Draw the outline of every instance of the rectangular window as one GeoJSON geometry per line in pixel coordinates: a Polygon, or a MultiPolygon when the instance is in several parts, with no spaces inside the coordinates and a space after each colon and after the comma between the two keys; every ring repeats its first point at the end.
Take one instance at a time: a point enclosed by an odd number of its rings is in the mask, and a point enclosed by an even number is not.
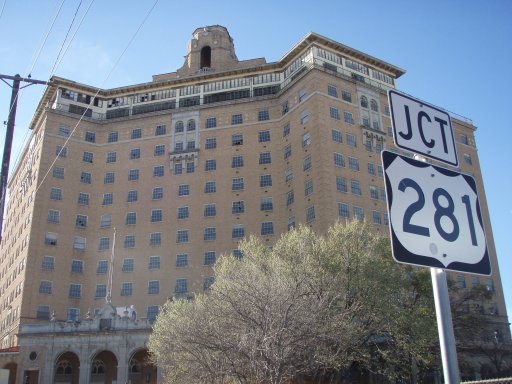
{"type": "Polygon", "coordinates": [[[336,86],[329,84],[328,87],[328,95],[333,97],[338,98],[338,92],[336,86]]]}
{"type": "Polygon", "coordinates": [[[166,125],[157,125],[155,129],[155,136],[165,135],[166,133],[166,125]]]}
{"type": "Polygon", "coordinates": [[[288,183],[292,181],[293,179],[293,170],[291,169],[287,169],[285,172],[285,182],[288,183]]]}
{"type": "Polygon", "coordinates": [[[382,224],[381,216],[381,212],[377,211],[372,211],[372,220],[373,224],[379,225],[382,224]]]}
{"type": "Polygon", "coordinates": [[[109,132],[108,137],[108,143],[118,142],[118,132],[109,132]]]}
{"type": "Polygon", "coordinates": [[[348,219],[349,217],[349,209],[348,204],[344,203],[338,203],[338,213],[339,217],[342,217],[348,219]]]}
{"type": "Polygon", "coordinates": [[[217,143],[216,138],[206,138],[205,145],[205,149],[215,149],[217,147],[217,143]]]}
{"type": "Polygon", "coordinates": [[[345,111],[344,112],[344,122],[350,124],[354,124],[354,121],[352,113],[345,111]]]}
{"type": "Polygon", "coordinates": [[[287,192],[286,201],[286,203],[287,207],[294,203],[294,191],[292,190],[287,192]]]}
{"type": "Polygon", "coordinates": [[[105,298],[106,296],[106,285],[104,284],[98,284],[96,285],[95,294],[95,299],[101,298],[105,298]]]}
{"type": "Polygon", "coordinates": [[[295,228],[295,217],[293,216],[289,217],[288,216],[287,229],[288,231],[293,230],[291,229],[295,228]]]}
{"type": "Polygon", "coordinates": [[[45,237],[45,245],[55,246],[57,243],[58,235],[55,233],[50,232],[46,232],[45,237]]]}
{"type": "Polygon", "coordinates": [[[353,212],[354,218],[360,221],[364,221],[364,212],[362,208],[354,206],[353,208],[353,212]]]}
{"type": "Polygon", "coordinates": [[[83,155],[82,161],[85,162],[89,163],[93,163],[93,153],[89,152],[84,152],[83,155]]]}
{"type": "Polygon", "coordinates": [[[347,145],[354,148],[357,147],[357,143],[356,138],[353,134],[349,134],[347,133],[346,137],[347,141],[347,145]]]}
{"type": "Polygon", "coordinates": [[[136,223],[136,212],[128,212],[126,215],[125,221],[125,225],[135,225],[136,223]]]}
{"type": "Polygon", "coordinates": [[[126,235],[124,239],[124,248],[134,248],[135,246],[135,235],[126,235]]]}
{"type": "Polygon", "coordinates": [[[211,118],[207,118],[205,122],[205,127],[206,129],[213,128],[217,127],[217,122],[216,117],[209,117],[211,118]]]}
{"type": "Polygon", "coordinates": [[[158,165],[160,166],[155,166],[154,169],[153,173],[153,177],[163,177],[164,175],[164,166],[162,165],[158,165]]]}
{"type": "Polygon", "coordinates": [[[88,142],[94,143],[96,142],[95,137],[95,133],[91,132],[85,132],[85,141],[88,142]]]}
{"type": "Polygon", "coordinates": [[[232,231],[232,238],[235,239],[239,239],[244,237],[245,235],[245,230],[243,225],[241,224],[233,226],[232,231]]]}
{"type": "Polygon", "coordinates": [[[113,172],[106,172],[104,178],[104,184],[108,184],[116,182],[115,181],[115,173],[113,172]]]}
{"type": "Polygon", "coordinates": [[[62,200],[62,190],[58,188],[51,188],[50,196],[50,200],[62,200]]]}
{"type": "Polygon", "coordinates": [[[75,236],[74,238],[73,247],[75,250],[79,250],[81,251],[86,249],[86,239],[85,237],[75,236]]]}
{"type": "Polygon", "coordinates": [[[306,197],[312,194],[313,192],[313,180],[311,179],[305,181],[304,186],[305,195],[306,197]]]}
{"type": "Polygon", "coordinates": [[[361,189],[359,181],[352,180],[351,183],[351,192],[352,194],[357,196],[361,196],[361,189]]]}
{"type": "Polygon", "coordinates": [[[205,277],[203,281],[203,290],[206,291],[210,290],[211,286],[214,284],[215,278],[214,276],[207,276],[209,277],[205,277]]]}
{"type": "Polygon", "coordinates": [[[334,165],[337,167],[345,167],[345,163],[343,155],[339,153],[334,153],[334,165]]]}
{"type": "Polygon", "coordinates": [[[303,171],[307,172],[308,171],[312,168],[312,162],[311,155],[309,155],[305,157],[303,161],[303,171]]]}
{"type": "Polygon", "coordinates": [[[68,294],[69,298],[77,299],[81,297],[81,285],[79,284],[70,284],[69,288],[69,292],[68,294]]]}
{"type": "Polygon", "coordinates": [[[176,236],[176,243],[188,243],[189,239],[189,235],[188,230],[178,230],[176,236]]]}
{"type": "Polygon", "coordinates": [[[338,130],[334,129],[330,132],[332,133],[332,139],[333,141],[338,143],[342,143],[342,132],[338,130]]]}
{"type": "Polygon", "coordinates": [[[204,217],[215,217],[216,215],[216,204],[208,204],[204,206],[204,217]]]}
{"type": "Polygon", "coordinates": [[[159,292],[160,285],[158,280],[151,280],[149,281],[148,282],[148,294],[158,294],[159,292]]]}
{"type": "Polygon", "coordinates": [[[87,226],[88,217],[85,215],[77,215],[76,217],[75,226],[78,228],[86,228],[87,226]]]}
{"type": "Polygon", "coordinates": [[[209,159],[205,161],[205,171],[212,171],[216,170],[216,160],[214,159],[209,159]]]}
{"type": "Polygon", "coordinates": [[[122,271],[125,272],[133,272],[134,270],[134,259],[132,258],[125,258],[124,260],[123,258],[122,271]]]}
{"type": "Polygon", "coordinates": [[[185,293],[188,291],[187,284],[187,280],[185,279],[176,279],[176,283],[175,290],[176,293],[185,293]]]}
{"type": "Polygon", "coordinates": [[[83,274],[83,261],[81,260],[72,260],[71,268],[71,272],[74,273],[79,274],[83,274]]]}
{"type": "Polygon", "coordinates": [[[115,163],[117,159],[117,153],[115,152],[108,152],[107,155],[106,159],[106,163],[115,163]]]}
{"type": "Polygon", "coordinates": [[[367,140],[365,144],[365,147],[366,151],[371,152],[373,151],[373,147],[372,149],[373,144],[371,140],[367,140]]]}
{"type": "Polygon", "coordinates": [[[36,314],[36,318],[42,320],[49,320],[50,318],[50,307],[45,305],[38,305],[37,307],[36,314]]]}
{"type": "Polygon", "coordinates": [[[41,267],[44,271],[53,271],[55,266],[55,258],[52,256],[43,256],[41,267]]]}
{"type": "Polygon", "coordinates": [[[258,141],[261,143],[266,142],[270,142],[271,138],[270,137],[270,131],[268,130],[264,130],[266,131],[259,131],[258,137],[258,141]]]}
{"type": "Polygon", "coordinates": [[[133,129],[131,135],[131,139],[138,139],[142,137],[142,132],[140,128],[135,128],[137,129],[133,129]]]}
{"type": "Polygon", "coordinates": [[[80,181],[82,183],[87,184],[91,184],[91,174],[87,172],[81,172],[80,181]]]}
{"type": "Polygon", "coordinates": [[[163,198],[163,188],[161,187],[154,187],[152,193],[152,199],[155,200],[159,200],[163,198]]]}
{"type": "Polygon", "coordinates": [[[378,177],[381,178],[383,178],[383,170],[382,166],[378,165],[377,169],[378,173],[378,177]]]}
{"type": "Polygon", "coordinates": [[[187,150],[194,150],[196,148],[195,141],[193,140],[189,141],[187,141],[187,150]]]}
{"type": "Polygon", "coordinates": [[[260,165],[271,164],[271,153],[269,152],[262,152],[264,153],[260,153],[259,159],[259,163],[260,165]]]}
{"type": "Polygon", "coordinates": [[[299,92],[298,97],[299,103],[303,101],[306,97],[307,96],[306,89],[301,89],[299,92]]]}
{"type": "Polygon", "coordinates": [[[97,268],[96,273],[99,274],[106,274],[108,270],[108,265],[109,265],[107,260],[99,260],[97,264],[97,268]]]}
{"type": "Polygon", "coordinates": [[[70,133],[70,128],[66,126],[60,126],[59,129],[59,133],[58,131],[59,136],[65,137],[69,137],[70,133]]]}
{"type": "Polygon", "coordinates": [[[264,121],[269,120],[269,111],[267,110],[263,110],[258,112],[258,121],[264,121]]]}
{"type": "Polygon", "coordinates": [[[380,190],[380,199],[385,202],[386,202],[386,192],[384,187],[381,187],[380,190]]]}
{"type": "Polygon", "coordinates": [[[464,154],[464,160],[465,164],[470,165],[472,165],[472,159],[470,154],[464,154]]]}
{"type": "Polygon", "coordinates": [[[233,156],[232,158],[232,162],[231,167],[234,168],[240,168],[244,166],[244,162],[242,154],[237,156],[233,156]]]}
{"type": "Polygon", "coordinates": [[[67,315],[67,321],[71,321],[78,322],[80,319],[80,309],[76,308],[68,308],[67,315]]]}
{"type": "Polygon", "coordinates": [[[359,163],[357,158],[350,157],[348,158],[349,162],[349,167],[350,169],[355,171],[359,171],[359,163]]]}
{"type": "Polygon", "coordinates": [[[468,136],[465,134],[461,134],[460,137],[460,142],[463,144],[468,145],[469,143],[468,136]]]}
{"type": "Polygon", "coordinates": [[[369,174],[374,176],[375,174],[375,167],[373,163],[368,163],[367,166],[368,172],[369,174]]]}
{"type": "Polygon", "coordinates": [[[260,187],[268,187],[272,186],[272,175],[268,174],[266,175],[261,175],[260,178],[260,187]]]}
{"type": "Polygon", "coordinates": [[[66,158],[67,156],[67,147],[59,146],[56,147],[55,155],[62,158],[66,158]]]}
{"type": "Polygon", "coordinates": [[[120,296],[132,296],[133,292],[133,283],[129,282],[123,282],[122,284],[120,296]]]}
{"type": "Polygon", "coordinates": [[[216,182],[214,181],[206,181],[205,184],[204,193],[215,193],[216,191],[216,182]]]}
{"type": "Polygon", "coordinates": [[[176,267],[179,268],[183,268],[188,266],[188,255],[186,254],[178,254],[176,257],[176,267]]]}
{"type": "Polygon", "coordinates": [[[102,205],[112,205],[113,203],[113,193],[105,193],[104,192],[103,197],[102,205]]]}
{"type": "Polygon", "coordinates": [[[346,179],[342,177],[336,177],[336,188],[338,192],[341,192],[346,193],[347,191],[347,186],[346,179]]]}
{"type": "Polygon", "coordinates": [[[149,259],[148,269],[153,270],[161,269],[160,268],[161,264],[160,257],[161,256],[150,256],[149,259]]]}
{"type": "Polygon", "coordinates": [[[110,242],[108,237],[103,237],[101,238],[100,239],[98,249],[100,251],[104,251],[109,249],[110,247],[110,242]]]}
{"type": "Polygon", "coordinates": [[[151,323],[153,323],[156,319],[158,315],[159,311],[159,307],[157,306],[148,306],[147,309],[147,320],[151,323]]]}
{"type": "Polygon", "coordinates": [[[308,122],[309,118],[309,113],[306,109],[305,111],[301,112],[300,118],[300,122],[303,126],[304,125],[308,122]]]}
{"type": "Polygon", "coordinates": [[[261,199],[260,206],[260,210],[263,211],[269,212],[273,210],[273,202],[272,197],[265,197],[261,199]]]}
{"type": "Polygon", "coordinates": [[[312,206],[307,208],[306,209],[306,222],[309,223],[315,219],[315,211],[314,206],[312,206]]]}
{"type": "Polygon", "coordinates": [[[311,140],[309,132],[307,132],[302,135],[302,148],[305,148],[311,144],[311,140]]]}
{"type": "Polygon", "coordinates": [[[183,172],[183,167],[181,161],[179,162],[175,162],[174,165],[174,174],[177,175],[182,174],[183,172]]]}
{"type": "Polygon", "coordinates": [[[204,234],[203,239],[206,241],[212,241],[216,240],[216,228],[214,227],[208,227],[204,229],[204,234]]]}
{"type": "Polygon", "coordinates": [[[156,209],[158,210],[152,210],[151,212],[151,216],[150,221],[153,222],[161,222],[162,220],[162,210],[160,209],[156,209]]]}
{"type": "Polygon", "coordinates": [[[160,246],[161,244],[161,234],[160,232],[156,232],[154,233],[150,233],[149,245],[153,247],[160,246]]]}
{"type": "Polygon", "coordinates": [[[52,174],[54,178],[59,179],[64,179],[64,168],[62,167],[54,166],[52,174]]]}
{"type": "Polygon", "coordinates": [[[47,222],[49,223],[56,224],[60,223],[60,211],[54,210],[50,210],[48,211],[47,222]]]}
{"type": "Polygon", "coordinates": [[[384,225],[389,225],[388,213],[384,213],[383,215],[383,219],[384,225]]]}
{"type": "Polygon", "coordinates": [[[232,214],[239,214],[244,213],[245,209],[244,201],[235,201],[233,202],[232,203],[232,214]]]}
{"type": "Polygon", "coordinates": [[[231,118],[231,124],[234,125],[242,124],[243,122],[243,115],[241,114],[233,114],[231,118]]]}
{"type": "Polygon", "coordinates": [[[130,150],[130,160],[139,159],[140,157],[140,148],[137,148],[130,150]]]}
{"type": "Polygon", "coordinates": [[[131,169],[129,170],[128,179],[130,181],[135,181],[139,179],[139,169],[131,169]]]}
{"type": "Polygon", "coordinates": [[[331,118],[336,120],[340,120],[339,110],[338,109],[334,107],[330,107],[330,116],[331,118]]]}
{"type": "Polygon", "coordinates": [[[393,131],[392,127],[387,127],[387,134],[389,137],[393,137],[393,131]]]}
{"type": "Polygon", "coordinates": [[[102,215],[100,219],[100,228],[110,228],[112,219],[112,216],[108,214],[109,215],[102,215]]]}
{"type": "Polygon", "coordinates": [[[288,136],[290,133],[290,124],[286,124],[283,128],[283,138],[288,136]]]}
{"type": "Polygon", "coordinates": [[[239,191],[244,189],[244,179],[242,178],[233,178],[232,181],[232,191],[239,191]]]}
{"type": "Polygon", "coordinates": [[[40,282],[39,289],[39,293],[42,294],[48,294],[48,295],[52,294],[52,282],[50,281],[44,281],[44,280],[40,282]]]}
{"type": "Polygon", "coordinates": [[[130,203],[137,202],[138,200],[138,191],[136,190],[129,190],[127,196],[127,202],[130,203]]]}
{"type": "Polygon", "coordinates": [[[204,265],[206,266],[210,266],[215,264],[216,260],[216,255],[215,251],[209,251],[204,253],[204,265]]]}
{"type": "Polygon", "coordinates": [[[161,144],[163,145],[156,145],[154,148],[154,156],[156,157],[163,156],[165,153],[165,145],[161,144]]]}
{"type": "Polygon", "coordinates": [[[343,90],[342,93],[342,98],[343,100],[348,102],[352,102],[352,100],[351,93],[349,91],[343,90]]]}
{"type": "Polygon", "coordinates": [[[284,149],[284,160],[286,160],[291,157],[292,153],[292,151],[291,144],[287,145],[284,149]]]}
{"type": "Polygon", "coordinates": [[[379,194],[378,189],[376,186],[370,186],[370,198],[376,200],[380,199],[379,198],[379,194]]]}
{"type": "Polygon", "coordinates": [[[241,134],[233,134],[232,137],[232,146],[238,146],[243,145],[243,135],[241,134]]]}
{"type": "Polygon", "coordinates": [[[190,186],[187,184],[183,184],[178,186],[178,196],[188,196],[190,193],[190,186]]]}
{"type": "Polygon", "coordinates": [[[273,235],[274,233],[273,222],[269,221],[271,222],[265,222],[261,223],[261,235],[265,236],[266,235],[273,235]]]}

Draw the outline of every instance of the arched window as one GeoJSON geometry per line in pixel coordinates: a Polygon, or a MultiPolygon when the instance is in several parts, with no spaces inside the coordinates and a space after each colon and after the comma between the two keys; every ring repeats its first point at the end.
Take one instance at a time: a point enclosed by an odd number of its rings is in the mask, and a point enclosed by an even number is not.
{"type": "Polygon", "coordinates": [[[211,66],[211,48],[208,46],[206,46],[201,49],[201,56],[200,67],[201,69],[206,68],[210,68],[211,66]]]}
{"type": "Polygon", "coordinates": [[[183,121],[177,121],[175,125],[175,133],[180,133],[184,131],[184,126],[183,121]]]}
{"type": "Polygon", "coordinates": [[[371,99],[370,106],[372,111],[377,112],[378,112],[378,105],[376,101],[377,100],[371,99]]]}
{"type": "Polygon", "coordinates": [[[102,360],[96,359],[95,359],[92,364],[91,369],[91,373],[99,375],[107,373],[106,372],[105,364],[102,360]]]}
{"type": "Polygon", "coordinates": [[[368,98],[367,100],[366,96],[361,96],[360,103],[361,107],[366,108],[368,108],[368,98]]]}
{"type": "Polygon", "coordinates": [[[140,373],[141,371],[141,364],[136,359],[132,359],[130,362],[130,366],[129,371],[131,373],[140,373]]]}
{"type": "Polygon", "coordinates": [[[71,375],[72,373],[72,368],[70,362],[66,360],[61,360],[57,365],[56,370],[56,374],[59,375],[71,375]]]}
{"type": "Polygon", "coordinates": [[[187,131],[195,131],[196,127],[195,120],[191,120],[193,119],[189,120],[188,119],[187,126],[187,131]]]}

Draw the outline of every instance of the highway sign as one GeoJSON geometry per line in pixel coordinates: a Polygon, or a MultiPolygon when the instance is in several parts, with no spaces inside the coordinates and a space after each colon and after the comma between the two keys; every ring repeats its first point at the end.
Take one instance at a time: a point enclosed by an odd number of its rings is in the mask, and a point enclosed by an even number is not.
{"type": "Polygon", "coordinates": [[[446,163],[454,166],[458,166],[458,161],[450,116],[447,112],[419,100],[390,89],[388,95],[390,104],[394,137],[395,144],[399,147],[446,163]]]}
{"type": "Polygon", "coordinates": [[[471,176],[416,160],[383,150],[382,157],[386,188],[393,256],[397,262],[485,275],[490,275],[491,269],[475,181],[471,176]]]}

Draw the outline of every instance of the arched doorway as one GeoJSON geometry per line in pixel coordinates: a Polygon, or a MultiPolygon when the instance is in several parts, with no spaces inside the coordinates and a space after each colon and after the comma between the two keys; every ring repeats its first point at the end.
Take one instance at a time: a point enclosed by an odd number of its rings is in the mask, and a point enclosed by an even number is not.
{"type": "Polygon", "coordinates": [[[15,384],[16,382],[17,364],[14,362],[10,362],[1,367],[4,369],[9,370],[9,377],[8,384],[15,384]]]}
{"type": "Polygon", "coordinates": [[[117,380],[117,371],[118,361],[115,355],[110,351],[105,350],[96,354],[91,360],[90,381],[91,384],[111,384],[117,380]]]}
{"type": "Polygon", "coordinates": [[[149,355],[149,351],[146,349],[140,349],[135,352],[130,359],[128,366],[128,375],[129,383],[134,384],[157,384],[157,370],[156,366],[152,364],[149,355]]]}
{"type": "Polygon", "coordinates": [[[54,383],[79,384],[79,372],[80,362],[78,357],[74,352],[68,351],[61,354],[57,359],[55,363],[54,372],[54,383]]]}

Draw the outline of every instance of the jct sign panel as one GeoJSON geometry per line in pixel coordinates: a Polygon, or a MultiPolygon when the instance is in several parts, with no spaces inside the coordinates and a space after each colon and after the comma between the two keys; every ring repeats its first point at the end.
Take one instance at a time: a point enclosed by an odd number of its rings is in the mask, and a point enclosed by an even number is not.
{"type": "Polygon", "coordinates": [[[394,91],[390,89],[389,96],[393,125],[395,143],[398,147],[442,161],[454,166],[458,166],[458,161],[450,118],[449,114],[442,110],[429,105],[421,101],[394,91]]]}
{"type": "Polygon", "coordinates": [[[394,260],[404,263],[486,275],[490,275],[491,270],[475,181],[471,176],[398,155],[388,151],[383,151],[382,158],[384,169],[394,260]]]}

